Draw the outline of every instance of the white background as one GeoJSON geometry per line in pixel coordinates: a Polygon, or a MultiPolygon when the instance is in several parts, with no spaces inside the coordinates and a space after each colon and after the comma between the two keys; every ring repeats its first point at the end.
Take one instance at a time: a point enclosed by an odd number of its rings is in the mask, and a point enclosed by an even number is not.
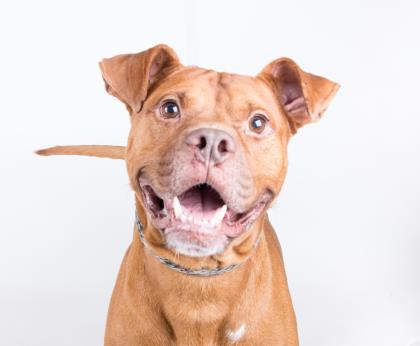
{"type": "Polygon", "coordinates": [[[420,138],[419,90],[420,70],[420,1],[199,1],[42,1],[1,2],[0,11],[0,344],[10,346],[25,345],[101,345],[108,303],[122,257],[132,235],[134,202],[122,161],[72,157],[38,157],[32,154],[35,149],[58,144],[125,144],[130,122],[124,106],[106,94],[97,64],[100,59],[122,53],[142,51],[158,43],[167,43],[175,49],[184,63],[243,74],[256,74],[264,65],[281,56],[292,57],[306,70],[339,82],[342,87],[321,122],[301,130],[290,143],[290,167],[284,188],[270,215],[280,238],[303,346],[420,346],[420,138]]]}

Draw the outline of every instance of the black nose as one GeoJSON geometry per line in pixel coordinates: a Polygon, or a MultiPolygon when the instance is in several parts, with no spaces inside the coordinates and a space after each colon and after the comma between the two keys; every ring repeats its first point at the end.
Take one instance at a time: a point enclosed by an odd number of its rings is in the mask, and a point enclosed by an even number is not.
{"type": "Polygon", "coordinates": [[[186,143],[190,146],[194,147],[196,158],[204,163],[219,164],[226,160],[229,156],[235,152],[235,141],[229,134],[221,130],[209,128],[201,128],[191,132],[186,139],[186,143]]]}

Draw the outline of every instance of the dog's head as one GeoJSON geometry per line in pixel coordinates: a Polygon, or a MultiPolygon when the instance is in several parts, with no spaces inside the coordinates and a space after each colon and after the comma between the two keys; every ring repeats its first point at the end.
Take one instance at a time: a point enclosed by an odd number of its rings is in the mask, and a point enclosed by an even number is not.
{"type": "Polygon", "coordinates": [[[255,239],[259,227],[251,227],[263,219],[262,215],[281,189],[287,167],[287,146],[289,139],[301,126],[319,119],[337,90],[339,85],[324,78],[304,72],[290,59],[279,59],[266,66],[258,76],[252,77],[217,72],[196,67],[183,66],[172,49],[164,45],[159,45],[141,53],[122,55],[103,60],[100,65],[107,91],[125,104],[130,114],[131,128],[126,151],[126,161],[131,184],[147,215],[145,236],[152,246],[167,248],[178,254],[201,257],[222,254],[233,241],[241,243],[250,238],[255,239]]]}

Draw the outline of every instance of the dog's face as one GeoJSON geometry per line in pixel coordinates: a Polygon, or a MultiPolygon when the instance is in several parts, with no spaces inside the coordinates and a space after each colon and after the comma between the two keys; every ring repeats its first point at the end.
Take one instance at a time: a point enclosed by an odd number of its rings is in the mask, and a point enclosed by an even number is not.
{"type": "Polygon", "coordinates": [[[208,256],[222,253],[233,239],[243,236],[252,226],[279,192],[287,169],[287,144],[291,136],[300,126],[319,118],[337,89],[337,85],[323,78],[308,74],[299,69],[290,59],[280,59],[270,64],[256,77],[249,77],[184,66],[180,64],[174,52],[166,46],[160,45],[139,54],[119,56],[102,61],[101,67],[107,90],[125,103],[130,113],[132,125],[127,147],[126,159],[130,181],[133,188],[147,213],[148,222],[154,226],[151,234],[146,234],[153,245],[159,237],[170,250],[188,256],[208,256]]]}
{"type": "Polygon", "coordinates": [[[141,113],[133,114],[130,139],[127,147],[129,172],[134,186],[139,188],[154,226],[163,231],[168,246],[183,254],[195,256],[211,255],[223,251],[229,240],[243,233],[253,223],[280,188],[286,167],[286,145],[289,135],[287,120],[279,112],[273,93],[263,80],[214,72],[197,68],[181,68],[172,73],[153,90],[145,101],[141,113]]]}

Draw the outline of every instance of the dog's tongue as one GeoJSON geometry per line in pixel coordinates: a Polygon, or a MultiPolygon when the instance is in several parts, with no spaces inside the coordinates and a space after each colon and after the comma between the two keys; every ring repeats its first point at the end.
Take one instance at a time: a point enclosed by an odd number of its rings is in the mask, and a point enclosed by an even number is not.
{"type": "Polygon", "coordinates": [[[224,205],[224,203],[217,192],[209,186],[197,186],[190,189],[181,195],[179,196],[179,200],[183,207],[189,211],[193,215],[200,215],[206,217],[210,216],[218,209],[224,205]]]}

